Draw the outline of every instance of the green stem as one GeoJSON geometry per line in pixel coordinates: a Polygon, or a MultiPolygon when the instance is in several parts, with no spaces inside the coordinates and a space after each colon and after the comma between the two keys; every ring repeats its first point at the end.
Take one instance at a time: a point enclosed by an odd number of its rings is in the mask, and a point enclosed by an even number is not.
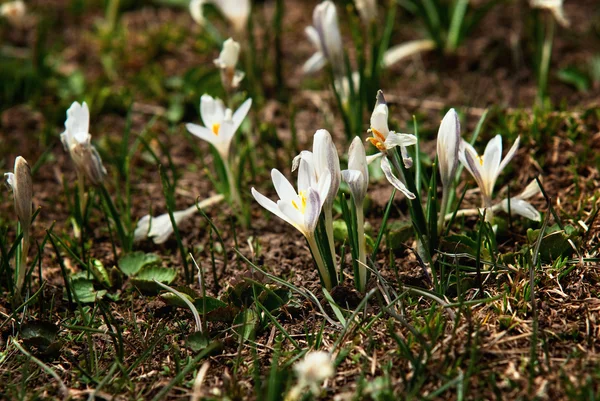
{"type": "Polygon", "coordinates": [[[306,236],[308,244],[313,256],[313,258],[316,264],[325,288],[329,291],[332,289],[331,279],[328,271],[323,260],[321,253],[319,252],[319,248],[315,238],[314,234],[310,234],[306,236]]]}
{"type": "Polygon", "coordinates": [[[115,28],[119,9],[120,5],[120,0],[110,0],[107,10],[106,14],[106,18],[109,32],[113,32],[114,28],[115,28]]]}
{"type": "Polygon", "coordinates": [[[493,208],[491,197],[484,196],[483,199],[484,206],[485,210],[485,222],[486,222],[491,224],[493,222],[494,214],[494,206],[493,208]]]}
{"type": "Polygon", "coordinates": [[[326,205],[323,209],[325,220],[325,224],[326,232],[328,239],[332,260],[335,266],[336,260],[336,255],[334,239],[333,224],[332,205],[326,205]]]}
{"type": "Polygon", "coordinates": [[[358,267],[359,275],[359,291],[364,292],[366,285],[367,276],[366,261],[366,240],[364,232],[364,214],[363,203],[359,204],[361,205],[356,205],[356,212],[357,232],[359,251],[359,263],[358,267]]]}
{"type": "Polygon", "coordinates": [[[541,106],[542,105],[547,92],[548,78],[553,44],[554,28],[554,20],[551,15],[547,15],[547,22],[540,63],[538,83],[538,100],[541,106]]]}
{"type": "Polygon", "coordinates": [[[241,208],[241,200],[232,171],[230,167],[228,158],[222,155],[223,163],[227,178],[229,186],[230,194],[230,201],[236,208],[241,208]]]}
{"type": "Polygon", "coordinates": [[[17,300],[21,300],[21,293],[24,283],[27,271],[27,257],[29,246],[29,233],[27,229],[23,231],[23,237],[21,241],[21,247],[20,260],[16,285],[15,292],[15,296],[17,300]]]}
{"type": "MultiPolygon", "coordinates": [[[[445,218],[447,207],[448,202],[449,192],[448,188],[444,185],[442,193],[442,197],[438,219],[438,233],[443,233],[444,226],[445,222],[445,218]]],[[[450,183],[447,184],[450,185],[450,183]]]]}

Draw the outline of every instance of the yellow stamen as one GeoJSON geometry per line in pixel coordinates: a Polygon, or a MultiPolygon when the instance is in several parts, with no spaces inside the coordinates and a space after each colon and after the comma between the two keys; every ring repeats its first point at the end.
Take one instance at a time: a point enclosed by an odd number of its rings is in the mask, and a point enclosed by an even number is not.
{"type": "Polygon", "coordinates": [[[304,213],[306,206],[307,201],[306,198],[306,192],[304,191],[300,191],[298,194],[301,200],[301,205],[299,206],[294,199],[292,202],[291,201],[293,207],[302,213],[304,213]]]}
{"type": "Polygon", "coordinates": [[[386,152],[387,150],[384,144],[385,140],[385,137],[377,130],[371,127],[369,131],[373,136],[374,137],[367,138],[367,142],[368,141],[375,146],[378,150],[382,152],[386,152]]]}
{"type": "Polygon", "coordinates": [[[212,132],[217,136],[219,135],[220,123],[213,123],[212,128],[212,132]]]}
{"type": "Polygon", "coordinates": [[[480,166],[483,166],[484,161],[483,160],[483,156],[477,156],[477,158],[479,162],[480,166]]]}

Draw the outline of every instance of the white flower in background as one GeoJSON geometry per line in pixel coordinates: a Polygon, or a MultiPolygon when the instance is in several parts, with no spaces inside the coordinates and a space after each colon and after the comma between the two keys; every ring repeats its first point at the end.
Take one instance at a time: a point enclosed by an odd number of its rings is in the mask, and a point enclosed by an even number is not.
{"type": "Polygon", "coordinates": [[[236,70],[236,66],[238,62],[240,50],[240,44],[229,37],[224,43],[218,59],[213,60],[215,64],[221,71],[221,76],[223,84],[226,89],[237,88],[245,75],[242,71],[236,70]]]}
{"type": "MultiPolygon", "coordinates": [[[[399,134],[389,130],[388,125],[388,108],[381,90],[377,93],[377,101],[371,117],[369,133],[373,136],[366,139],[377,148],[380,152],[377,157],[381,157],[381,168],[389,182],[409,199],[414,199],[415,195],[407,189],[405,184],[393,174],[390,162],[387,156],[387,151],[397,146],[400,146],[403,161],[406,168],[412,167],[412,160],[407,154],[406,146],[414,145],[418,142],[416,136],[409,134],[399,134]]],[[[371,156],[370,161],[376,158],[371,156]]]]}
{"type": "Polygon", "coordinates": [[[0,5],[0,16],[5,18],[13,25],[18,26],[22,25],[25,19],[26,12],[26,8],[25,3],[21,0],[11,1],[0,5]]]}
{"type": "Polygon", "coordinates": [[[491,221],[493,217],[493,212],[491,205],[493,190],[498,176],[514,156],[518,148],[520,138],[519,136],[504,158],[502,160],[502,139],[501,135],[496,135],[487,145],[483,155],[479,156],[474,148],[470,144],[463,140],[461,144],[461,148],[459,152],[459,158],[461,162],[473,176],[481,192],[483,203],[483,207],[490,209],[486,215],[486,221],[491,221]]]}
{"type": "Polygon", "coordinates": [[[317,5],[314,10],[313,15],[313,26],[309,26],[305,28],[305,32],[308,38],[314,46],[316,50],[315,54],[304,63],[303,70],[306,74],[313,73],[324,67],[328,61],[331,65],[336,77],[344,76],[345,68],[341,34],[339,28],[336,7],[332,1],[327,0],[317,5]]]}
{"type": "Polygon", "coordinates": [[[351,193],[357,207],[362,206],[364,200],[367,192],[369,181],[368,165],[364,145],[359,137],[355,137],[350,146],[348,154],[348,169],[342,171],[342,179],[349,185],[351,193]]]}
{"type": "Polygon", "coordinates": [[[546,9],[550,11],[553,15],[557,22],[564,27],[570,27],[570,21],[566,17],[564,13],[563,6],[563,0],[530,0],[531,7],[535,8],[546,9]]]}
{"type": "Polygon", "coordinates": [[[537,181],[534,180],[528,184],[528,186],[518,195],[509,199],[505,199],[498,205],[504,212],[509,213],[509,206],[510,208],[510,212],[517,214],[534,221],[541,221],[541,216],[535,207],[525,200],[542,193],[537,181]]]}
{"type": "Polygon", "coordinates": [[[226,108],[223,102],[219,99],[213,98],[208,95],[202,95],[200,105],[200,112],[201,118],[205,126],[189,123],[185,125],[189,132],[203,140],[207,141],[215,147],[225,163],[228,159],[231,143],[234,135],[248,113],[252,103],[252,99],[247,99],[233,114],[231,109],[226,108]]]}
{"type": "Polygon", "coordinates": [[[203,5],[210,3],[215,5],[232,25],[235,30],[240,33],[246,29],[247,24],[251,9],[250,0],[190,0],[189,8],[192,18],[200,25],[204,25],[205,21],[203,13],[203,5]]]}
{"type": "MultiPolygon", "coordinates": [[[[155,244],[163,244],[174,231],[168,212],[156,217],[152,217],[148,215],[143,216],[138,222],[134,234],[134,241],[139,241],[145,238],[151,238],[155,244]]],[[[183,210],[173,212],[174,221],[178,225],[185,220],[193,216],[199,209],[203,209],[215,204],[223,200],[224,196],[220,194],[208,198],[183,210]]]]}
{"type": "Polygon", "coordinates": [[[86,103],[80,104],[75,101],[67,111],[67,118],[65,122],[65,130],[61,135],[61,140],[66,151],[68,151],[76,167],[79,176],[86,176],[94,186],[102,183],[107,172],[103,165],[101,158],[96,149],[91,143],[91,136],[89,133],[89,110],[86,103]]]}
{"type": "Polygon", "coordinates": [[[361,18],[365,24],[368,24],[375,21],[377,17],[377,4],[376,0],[355,0],[355,5],[358,11],[361,18]]]}
{"type": "Polygon", "coordinates": [[[298,377],[298,382],[292,389],[286,400],[295,400],[299,398],[304,390],[308,389],[315,398],[320,392],[322,382],[334,375],[334,368],[332,359],[329,353],[322,351],[313,351],[306,354],[305,357],[294,365],[294,370],[298,377]]]}
{"type": "MultiPolygon", "coordinates": [[[[134,241],[140,241],[147,237],[152,239],[155,244],[163,244],[173,232],[173,227],[168,213],[166,213],[153,218],[149,215],[144,216],[139,220],[134,233],[134,241]]],[[[196,206],[194,205],[187,209],[173,212],[173,214],[175,221],[178,226],[184,220],[194,215],[196,211],[196,206]]]]}

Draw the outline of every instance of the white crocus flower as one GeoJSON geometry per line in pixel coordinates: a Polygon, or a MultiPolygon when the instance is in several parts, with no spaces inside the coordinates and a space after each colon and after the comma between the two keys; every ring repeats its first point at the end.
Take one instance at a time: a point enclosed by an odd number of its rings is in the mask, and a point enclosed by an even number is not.
{"type": "Polygon", "coordinates": [[[103,165],[101,158],[96,149],[91,143],[91,136],[89,133],[89,110],[85,101],[81,104],[75,101],[67,111],[67,118],[65,122],[65,130],[61,135],[61,140],[66,151],[68,151],[76,167],[80,180],[85,175],[93,185],[100,185],[103,181],[107,173],[103,165]]]}
{"type": "Polygon", "coordinates": [[[518,195],[509,199],[505,199],[500,202],[499,206],[504,212],[509,213],[509,206],[510,208],[510,212],[517,214],[534,221],[540,221],[541,217],[540,214],[535,207],[528,202],[526,200],[540,193],[541,191],[538,182],[534,180],[518,195]]]}
{"type": "Polygon", "coordinates": [[[0,5],[0,16],[5,18],[13,25],[18,26],[22,25],[25,19],[26,12],[26,8],[25,3],[21,0],[11,1],[0,5]]]}
{"type": "MultiPolygon", "coordinates": [[[[168,212],[156,217],[152,217],[148,215],[143,216],[138,222],[134,234],[134,241],[139,241],[145,238],[151,238],[155,244],[163,244],[174,231],[168,212]]],[[[206,208],[223,200],[223,195],[219,194],[208,198],[183,210],[173,212],[174,221],[178,227],[180,223],[194,215],[198,210],[206,208]]]]}
{"type": "Polygon", "coordinates": [[[341,34],[339,28],[336,7],[332,1],[327,0],[317,5],[314,10],[313,15],[313,26],[305,27],[305,32],[308,38],[316,49],[316,53],[304,63],[303,70],[306,74],[313,73],[324,67],[328,61],[333,69],[336,77],[345,76],[344,57],[341,34]]]}
{"type": "Polygon", "coordinates": [[[237,88],[245,75],[242,71],[236,70],[236,66],[238,62],[240,50],[240,44],[229,37],[224,43],[218,59],[213,60],[215,64],[221,71],[221,77],[224,87],[228,90],[237,88]]]}
{"type": "Polygon", "coordinates": [[[381,157],[381,168],[389,182],[409,199],[414,199],[415,195],[407,189],[405,184],[393,174],[390,162],[387,156],[387,151],[397,146],[400,146],[403,161],[406,168],[412,167],[412,160],[408,155],[406,147],[417,143],[417,137],[411,134],[396,133],[388,129],[388,108],[381,90],[377,93],[377,101],[373,112],[371,116],[369,133],[373,136],[366,139],[379,150],[380,154],[371,158],[371,162],[376,157],[381,157]]]}
{"type": "Polygon", "coordinates": [[[293,226],[303,234],[306,238],[326,288],[330,290],[332,286],[328,271],[324,263],[315,239],[315,232],[323,204],[328,194],[331,183],[331,174],[323,174],[317,182],[314,170],[310,164],[304,160],[300,160],[298,180],[298,193],[281,172],[276,169],[272,170],[271,174],[274,187],[280,199],[275,202],[266,197],[253,188],[251,190],[252,195],[261,206],[293,226]]]}
{"type": "Polygon", "coordinates": [[[460,123],[457,112],[452,108],[445,115],[440,125],[437,138],[437,152],[440,175],[443,187],[442,198],[439,216],[438,229],[441,232],[444,222],[444,218],[448,200],[449,193],[459,162],[459,151],[461,142],[460,131],[460,123]]]}
{"type": "Polygon", "coordinates": [[[325,219],[325,225],[330,248],[330,252],[335,261],[335,250],[333,230],[333,204],[338,193],[341,177],[339,158],[337,151],[330,134],[327,130],[321,129],[315,132],[313,140],[313,152],[304,151],[293,160],[292,171],[296,170],[301,160],[306,162],[314,172],[316,181],[319,181],[323,175],[331,175],[331,181],[328,192],[323,202],[323,211],[325,219]]]}
{"type": "Polygon", "coordinates": [[[315,398],[319,394],[323,381],[333,376],[335,372],[331,355],[323,351],[313,351],[306,354],[305,357],[294,365],[294,370],[298,377],[298,382],[292,389],[286,398],[286,401],[296,400],[299,399],[305,389],[308,389],[315,398]]]}
{"type": "Polygon", "coordinates": [[[240,33],[246,29],[247,24],[251,9],[250,0],[191,0],[189,6],[190,12],[193,19],[200,25],[204,25],[205,21],[203,13],[203,6],[208,3],[214,4],[221,12],[225,17],[233,26],[236,31],[240,33]]]}
{"type": "Polygon", "coordinates": [[[366,239],[364,233],[364,201],[367,192],[369,180],[368,166],[366,154],[363,143],[359,137],[355,137],[350,146],[348,157],[348,169],[342,172],[342,179],[349,185],[356,212],[357,235],[359,243],[359,262],[358,270],[359,274],[358,281],[360,291],[364,291],[367,277],[366,262],[366,239]]]}
{"type": "Polygon", "coordinates": [[[208,142],[214,146],[222,157],[224,162],[228,160],[231,143],[234,135],[248,113],[252,103],[252,99],[247,99],[233,114],[231,109],[226,108],[222,100],[210,96],[205,94],[201,97],[200,108],[200,113],[204,126],[191,123],[185,124],[188,131],[199,138],[208,142]]]}
{"type": "Polygon", "coordinates": [[[459,152],[459,159],[475,179],[480,190],[483,202],[483,207],[490,210],[486,215],[486,221],[491,221],[493,217],[493,212],[491,205],[493,190],[497,179],[499,175],[513,157],[517,151],[520,139],[519,136],[504,158],[502,160],[502,139],[501,135],[496,135],[487,145],[485,150],[483,156],[479,156],[474,148],[470,144],[463,140],[461,144],[461,148],[459,152]]]}
{"type": "Polygon", "coordinates": [[[361,18],[365,24],[369,24],[375,21],[377,17],[377,4],[376,0],[355,0],[355,6],[358,11],[361,18]]]}
{"type": "Polygon", "coordinates": [[[14,169],[14,173],[5,173],[6,181],[13,192],[15,211],[21,226],[21,230],[23,234],[21,245],[21,259],[17,279],[15,292],[17,299],[20,299],[21,290],[23,286],[27,270],[27,258],[30,241],[30,229],[33,212],[32,203],[33,193],[31,171],[27,162],[23,157],[19,156],[15,159],[14,169]]]}
{"type": "Polygon", "coordinates": [[[563,0],[530,0],[531,7],[535,8],[546,9],[550,11],[553,15],[557,22],[564,27],[570,27],[570,21],[566,17],[564,13],[563,6],[563,0]]]}

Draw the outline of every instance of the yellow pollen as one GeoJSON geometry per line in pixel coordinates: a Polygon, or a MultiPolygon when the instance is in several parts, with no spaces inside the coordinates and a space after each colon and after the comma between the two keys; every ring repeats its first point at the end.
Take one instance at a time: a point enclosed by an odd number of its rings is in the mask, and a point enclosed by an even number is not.
{"type": "Polygon", "coordinates": [[[480,166],[483,166],[484,161],[483,160],[483,156],[477,156],[477,158],[479,162],[480,166]]]}
{"type": "Polygon", "coordinates": [[[212,128],[212,132],[217,136],[219,135],[220,123],[213,123],[212,128]]]}
{"type": "Polygon", "coordinates": [[[367,142],[368,141],[375,146],[378,150],[382,152],[386,152],[386,148],[382,141],[381,141],[374,137],[371,137],[367,138],[367,142]]]}
{"type": "Polygon", "coordinates": [[[293,207],[302,213],[304,213],[306,206],[306,195],[305,191],[300,191],[298,194],[301,200],[301,205],[299,206],[294,199],[293,201],[291,202],[293,207]]]}

